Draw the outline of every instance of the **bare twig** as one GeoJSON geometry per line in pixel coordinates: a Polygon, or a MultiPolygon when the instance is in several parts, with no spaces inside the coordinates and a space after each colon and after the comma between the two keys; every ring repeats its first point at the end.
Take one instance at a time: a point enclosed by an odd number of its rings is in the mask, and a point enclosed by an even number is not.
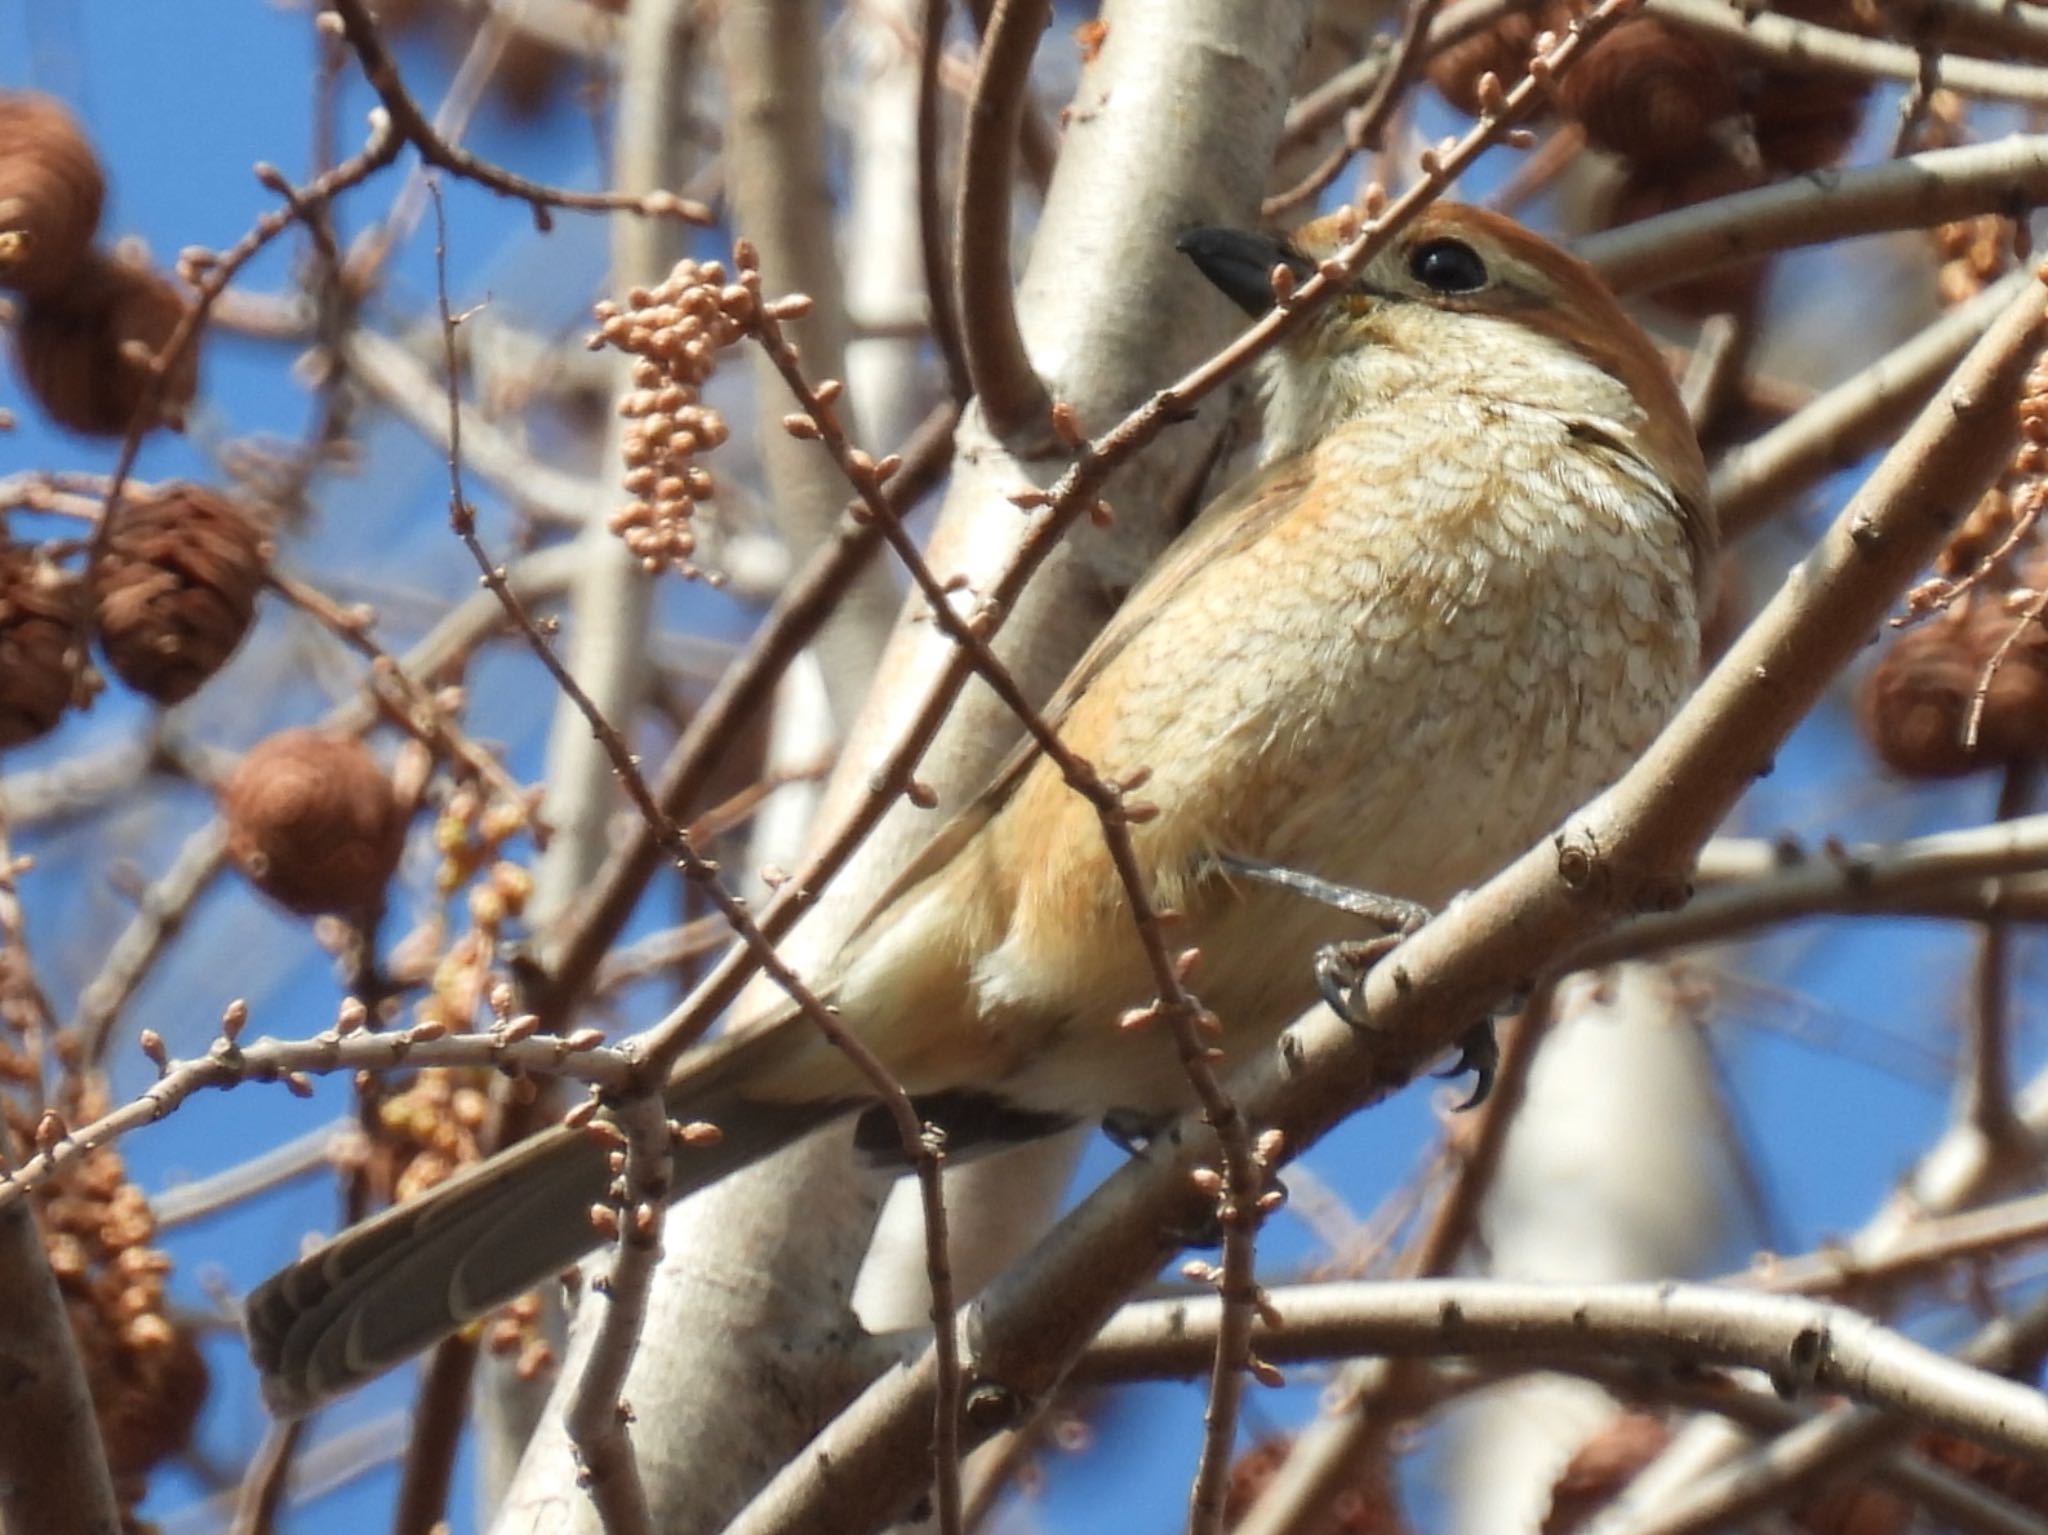
{"type": "Polygon", "coordinates": [[[597,1282],[610,1299],[564,1415],[568,1436],[577,1453],[586,1485],[607,1535],[651,1535],[656,1527],[627,1430],[631,1412],[620,1396],[644,1320],[647,1294],[659,1256],[670,1181],[670,1129],[658,1092],[642,1094],[612,1110],[612,1123],[620,1169],[619,1203],[610,1220],[615,1226],[614,1260],[609,1275],[597,1282]]]}
{"type": "Polygon", "coordinates": [[[534,1034],[537,1023],[530,1015],[483,1033],[450,1035],[437,1022],[379,1034],[331,1030],[304,1040],[259,1039],[245,1046],[238,1042],[240,1003],[230,1008],[228,1025],[205,1057],[175,1061],[161,1055],[161,1042],[146,1031],[143,1044],[161,1062],[159,1080],[137,1097],[82,1126],[66,1128],[61,1137],[0,1180],[0,1211],[8,1208],[92,1150],[169,1114],[199,1091],[230,1089],[249,1081],[282,1081],[298,1096],[310,1092],[310,1077],[338,1072],[381,1072],[435,1066],[484,1069],[577,1079],[615,1093],[632,1092],[636,1079],[632,1056],[603,1047],[600,1031],[591,1029],[564,1036],[534,1034]]]}
{"type": "Polygon", "coordinates": [[[552,207],[593,212],[623,212],[709,224],[713,217],[707,207],[662,190],[643,194],[580,191],[528,180],[443,139],[405,87],[366,0],[328,0],[367,79],[383,103],[398,142],[411,144],[425,162],[496,192],[529,203],[537,229],[550,228],[552,207]]]}
{"type": "MultiPolygon", "coordinates": [[[[2048,1398],[2025,1383],[2002,1379],[1987,1366],[1953,1359],[1845,1307],[1793,1297],[1746,1294],[1694,1283],[1559,1285],[1483,1279],[1418,1279],[1392,1283],[1357,1281],[1287,1287],[1272,1294],[1279,1322],[1260,1330],[1259,1344],[1277,1358],[1297,1359],[1371,1353],[1433,1357],[1535,1351],[1550,1355],[1586,1352],[1682,1367],[1712,1362],[1767,1370],[1786,1395],[1835,1392],[1898,1415],[1900,1434],[1917,1424],[1942,1429],[2035,1462],[2048,1457],[2048,1398]]],[[[1134,1303],[1112,1320],[1076,1367],[1075,1380],[1092,1382],[1190,1373],[1202,1366],[1221,1320],[1216,1301],[1195,1299],[1134,1303]]]]}
{"type": "Polygon", "coordinates": [[[1402,27],[1385,68],[1380,72],[1362,106],[1346,118],[1342,142],[1321,163],[1295,186],[1266,199],[1261,211],[1263,218],[1278,219],[1317,196],[1333,182],[1357,153],[1381,149],[1386,126],[1426,61],[1432,38],[1431,27],[1444,0],[1407,0],[1402,27]]]}
{"type": "Polygon", "coordinates": [[[974,393],[960,339],[959,308],[948,251],[945,205],[939,162],[939,70],[949,7],[946,0],[920,0],[919,79],[916,131],[920,247],[932,337],[945,367],[951,396],[957,406],[974,393]]]}
{"type": "Polygon", "coordinates": [[[954,241],[960,344],[969,381],[990,429],[1002,442],[1049,437],[1051,399],[1029,358],[1018,323],[1010,261],[1012,231],[1011,204],[1017,136],[1033,58],[1053,12],[1051,0],[997,0],[985,35],[968,109],[954,241]]]}
{"type": "Polygon", "coordinates": [[[1877,165],[1805,177],[1715,199],[1586,238],[1576,248],[1618,292],[1633,292],[1798,246],[1853,236],[1912,229],[1983,213],[2003,213],[2048,202],[2048,136],[2017,135],[1993,143],[1930,151],[1877,165]]]}
{"type": "Polygon", "coordinates": [[[331,1171],[356,1140],[355,1127],[348,1119],[337,1119],[207,1177],[178,1183],[150,1198],[151,1212],[160,1231],[208,1218],[314,1172],[331,1171]]]}
{"type": "MultiPolygon", "coordinates": [[[[1864,1405],[1861,1391],[1848,1391],[1853,1404],[1833,1408],[1703,1476],[1683,1494],[1660,1500],[1661,1506],[1646,1515],[1614,1522],[1614,1535],[1702,1535],[1763,1512],[1877,1454],[1906,1437],[1930,1408],[1924,1399],[1914,1403],[1887,1400],[1882,1408],[1864,1405]]],[[[2048,1340],[2048,1302],[2036,1300],[2017,1314],[1995,1320],[1978,1331],[1946,1366],[2001,1373],[2028,1366],[2048,1340]]],[[[1989,1443],[1996,1441],[1983,1423],[1973,1421],[1971,1426],[1949,1425],[1966,1437],[1989,1443]]],[[[1977,1397],[1965,1410],[1970,1420],[1990,1402],[1988,1397],[1977,1397]]],[[[2048,1396],[2017,1382],[2001,1381],[2002,1386],[2016,1385],[2042,1404],[2048,1396]]],[[[2038,1465],[2042,1452],[2021,1450],[2022,1458],[2038,1465]]]]}
{"type": "Polygon", "coordinates": [[[1711,493],[1724,538],[1735,539],[1780,508],[1805,485],[1889,440],[2031,276],[2018,272],[1953,309],[1768,432],[1731,450],[1712,468],[1711,493]]]}
{"type": "MultiPolygon", "coordinates": [[[[1957,1111],[1991,1143],[2011,1142],[2025,1134],[2012,1105],[2010,1006],[2012,931],[2006,920],[1994,914],[1981,924],[1963,1074],[1957,1085],[1957,1111]]],[[[2037,771],[2031,763],[2014,763],[2004,769],[1994,820],[2006,824],[2025,814],[2034,792],[2037,771]]]]}
{"type": "Polygon", "coordinates": [[[2034,105],[2048,104],[2048,69],[1947,54],[1925,55],[1916,47],[1848,33],[1772,11],[1751,12],[1713,0],[1648,0],[1649,13],[1734,45],[1764,60],[1805,70],[1898,81],[1915,87],[1922,83],[1923,57],[1933,57],[1939,86],[1967,97],[2034,105]]]}
{"type": "Polygon", "coordinates": [[[1725,939],[1798,918],[1824,914],[1927,914],[1977,921],[1999,915],[2040,920],[2048,911],[2039,905],[2039,881],[2025,879],[2048,869],[2048,816],[2035,816],[1887,845],[1827,846],[1816,855],[1792,845],[1756,842],[1713,843],[1702,869],[1707,886],[1683,911],[1641,916],[1573,949],[1558,960],[1558,970],[1585,968],[1725,939]]]}
{"type": "Polygon", "coordinates": [[[229,1535],[272,1535],[286,1496],[288,1482],[308,1423],[304,1418],[270,1424],[237,1489],[232,1516],[227,1527],[229,1535]]]}

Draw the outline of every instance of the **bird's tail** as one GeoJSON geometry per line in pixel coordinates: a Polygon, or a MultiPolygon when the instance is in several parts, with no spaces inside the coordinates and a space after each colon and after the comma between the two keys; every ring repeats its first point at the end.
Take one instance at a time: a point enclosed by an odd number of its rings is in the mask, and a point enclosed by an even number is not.
{"type": "MultiPolygon", "coordinates": [[[[278,1416],[295,1416],[401,1362],[570,1266],[598,1243],[590,1209],[606,1200],[611,1179],[605,1146],[584,1133],[558,1126],[345,1232],[260,1285],[246,1303],[246,1328],[267,1403],[278,1416]]],[[[667,1090],[670,1116],[716,1123],[724,1134],[715,1145],[682,1147],[674,1158],[672,1194],[679,1198],[773,1152],[852,1107],[849,1103],[759,1103],[741,1096],[747,1079],[781,1061],[803,1038],[787,1026],[732,1035],[700,1052],[667,1090]]]]}

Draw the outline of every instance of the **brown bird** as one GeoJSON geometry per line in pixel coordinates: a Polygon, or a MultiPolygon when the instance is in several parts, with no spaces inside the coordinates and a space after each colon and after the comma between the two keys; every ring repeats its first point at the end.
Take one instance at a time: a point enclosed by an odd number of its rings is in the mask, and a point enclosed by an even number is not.
{"type": "MultiPolygon", "coordinates": [[[[1131,595],[1046,710],[1063,737],[1106,776],[1151,770],[1143,795],[1159,812],[1132,834],[1155,903],[1185,915],[1174,939],[1201,949],[1198,989],[1238,1061],[1271,1044],[1323,991],[1342,1004],[1359,918],[1285,887],[1295,875],[1430,907],[1484,880],[1619,774],[1675,711],[1697,665],[1697,586],[1713,540],[1700,450],[1660,357],[1587,266],[1504,217],[1442,204],[1424,213],[1267,358],[1263,465],[1208,506],[1131,595]]],[[[1155,989],[1094,811],[1037,751],[1025,748],[914,860],[830,964],[818,988],[963,1153],[1093,1119],[1155,1123],[1190,1106],[1191,1091],[1165,1030],[1119,1030],[1119,1015],[1152,1001],[1155,989]]],[[[294,1413],[391,1365],[563,1269],[597,1243],[588,1212],[608,1197],[604,1148],[559,1127],[347,1232],[259,1287],[247,1307],[250,1339],[273,1408],[294,1413]]],[[[893,1146],[860,1073],[802,1017],[787,1011],[683,1059],[666,1094],[673,1117],[720,1124],[722,1143],[677,1152],[676,1193],[702,1187],[824,1123],[855,1117],[861,1143],[893,1146]]],[[[1282,240],[1226,230],[1193,230],[1180,246],[1226,295],[1253,314],[1271,306],[1275,267],[1306,278],[1340,239],[1327,219],[1282,240]]]]}

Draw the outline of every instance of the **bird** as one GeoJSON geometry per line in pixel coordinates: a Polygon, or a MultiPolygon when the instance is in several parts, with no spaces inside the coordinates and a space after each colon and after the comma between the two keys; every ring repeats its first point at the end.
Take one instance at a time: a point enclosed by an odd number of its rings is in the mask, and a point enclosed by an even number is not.
{"type": "MultiPolygon", "coordinates": [[[[1443,201],[1425,209],[1259,359],[1263,436],[1256,466],[1202,509],[1133,589],[1043,711],[1047,722],[1108,780],[1142,777],[1148,812],[1129,832],[1153,904],[1179,915],[1173,942],[1200,951],[1193,986],[1234,1062],[1271,1047],[1322,996],[1346,1010],[1366,940],[1355,909],[1428,910],[1481,883],[1621,774],[1679,706],[1698,668],[1700,595],[1715,539],[1702,452],[1660,354],[1586,264],[1505,215],[1443,201]]],[[[813,984],[962,1156],[1089,1122],[1156,1126],[1194,1101],[1168,1030],[1118,1027],[1157,998],[1153,976],[1095,810],[1029,742],[903,869],[813,984]]],[[[340,1234],[256,1288],[245,1307],[248,1338],[272,1410],[289,1416],[362,1382],[569,1267],[599,1243],[591,1209],[613,1197],[606,1150],[586,1132],[556,1126],[340,1234]]],[[[665,1088],[671,1118],[718,1125],[717,1144],[678,1147],[672,1188],[683,1196],[826,1124],[852,1124],[854,1145],[882,1155],[897,1141],[861,1072],[792,1006],[685,1055],[665,1088]]],[[[1187,230],[1177,245],[1223,296],[1256,317],[1321,269],[1356,225],[1340,212],[1283,235],[1218,227],[1187,230]]]]}

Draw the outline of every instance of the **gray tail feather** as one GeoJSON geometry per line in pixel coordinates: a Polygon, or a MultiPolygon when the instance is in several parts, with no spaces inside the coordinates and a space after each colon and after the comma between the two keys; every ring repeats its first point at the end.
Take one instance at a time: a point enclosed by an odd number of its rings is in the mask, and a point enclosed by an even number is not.
{"type": "MultiPolygon", "coordinates": [[[[349,1229],[260,1285],[246,1301],[246,1329],[267,1402],[278,1416],[295,1416],[402,1361],[569,1267],[599,1243],[589,1211],[609,1197],[607,1148],[583,1132],[555,1127],[453,1179],[349,1229]]],[[[762,1056],[778,1049],[788,1031],[749,1032],[706,1050],[701,1067],[678,1079],[668,1092],[671,1115],[714,1122],[724,1133],[716,1145],[678,1148],[673,1160],[673,1197],[683,1197],[767,1155],[854,1106],[841,1103],[780,1105],[747,1102],[737,1089],[762,1056]]]]}

